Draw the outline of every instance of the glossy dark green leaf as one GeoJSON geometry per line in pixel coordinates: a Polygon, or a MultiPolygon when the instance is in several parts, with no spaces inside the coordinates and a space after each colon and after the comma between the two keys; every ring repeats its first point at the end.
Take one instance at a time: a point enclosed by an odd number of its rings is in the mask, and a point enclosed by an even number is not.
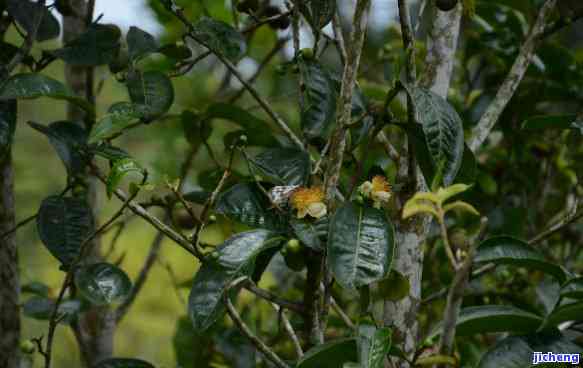
{"type": "Polygon", "coordinates": [[[231,61],[236,62],[240,60],[244,54],[246,49],[246,45],[244,37],[227,23],[206,17],[203,17],[193,25],[193,33],[196,40],[214,52],[222,55],[231,61]]]}
{"type": "Polygon", "coordinates": [[[524,241],[508,236],[497,236],[484,241],[479,245],[473,262],[480,263],[493,263],[499,265],[512,265],[541,271],[555,277],[562,284],[566,279],[566,274],[562,267],[547,261],[542,254],[538,252],[524,241]]]}
{"type": "Polygon", "coordinates": [[[223,297],[226,289],[233,280],[244,275],[251,276],[255,268],[256,259],[259,254],[272,248],[280,246],[282,239],[272,232],[267,230],[254,230],[237,234],[230,238],[216,249],[217,259],[203,264],[195,276],[189,298],[189,314],[196,332],[200,334],[210,327],[224,312],[223,297]]]}
{"type": "Polygon", "coordinates": [[[529,118],[522,123],[522,129],[530,131],[552,129],[581,129],[582,125],[577,124],[577,116],[574,114],[565,114],[563,115],[553,115],[537,116],[529,118]]]}
{"type": "Polygon", "coordinates": [[[129,56],[131,60],[137,60],[150,54],[156,52],[159,48],[158,42],[152,35],[145,31],[137,27],[133,26],[129,30],[126,37],[128,48],[129,56]]]}
{"type": "Polygon", "coordinates": [[[212,336],[208,335],[198,335],[193,329],[192,323],[188,317],[186,316],[177,319],[176,328],[172,341],[177,364],[182,368],[209,368],[209,365],[212,353],[211,348],[212,336]]]}
{"type": "Polygon", "coordinates": [[[305,87],[303,91],[303,107],[301,113],[301,124],[304,135],[308,140],[319,138],[327,139],[333,130],[336,119],[336,111],[337,93],[335,84],[330,74],[326,68],[318,62],[310,59],[298,58],[298,65],[305,87]]]}
{"type": "Polygon", "coordinates": [[[95,305],[106,305],[123,302],[131,292],[132,284],[128,276],[120,269],[112,264],[104,263],[97,263],[84,266],[75,271],[75,275],[74,279],[75,285],[83,297],[95,305]]]}
{"type": "Polygon", "coordinates": [[[554,309],[551,313],[547,318],[545,322],[545,327],[557,326],[563,322],[570,321],[583,321],[583,302],[580,301],[572,303],[564,304],[554,309]]]}
{"type": "Polygon", "coordinates": [[[328,228],[325,223],[325,228],[319,228],[317,223],[310,220],[306,221],[301,219],[292,218],[289,222],[297,238],[304,244],[308,247],[314,250],[318,251],[322,251],[323,249],[322,241],[320,239],[320,235],[326,235],[328,228]]]}
{"type": "MultiPolygon", "coordinates": [[[[273,136],[268,123],[245,110],[235,105],[220,103],[216,103],[209,106],[204,117],[204,118],[209,120],[214,119],[221,119],[230,121],[240,126],[248,137],[247,145],[252,146],[259,146],[272,147],[277,145],[277,142],[273,136]]],[[[237,132],[238,137],[241,132],[237,132]]],[[[228,134],[234,135],[234,132],[228,134]]]]}
{"type": "MultiPolygon", "coordinates": [[[[483,305],[463,308],[460,312],[457,323],[456,336],[466,336],[485,333],[502,332],[507,332],[526,333],[535,331],[541,326],[543,319],[537,315],[523,310],[513,306],[503,305],[483,305]]],[[[431,336],[433,337],[442,334],[441,322],[434,330],[431,336]]]]}
{"type": "MultiPolygon", "coordinates": [[[[13,58],[19,50],[19,48],[13,44],[4,41],[0,41],[0,63],[5,64],[9,64],[13,58]]],[[[28,55],[23,60],[24,65],[32,65],[33,59],[28,55]]]]}
{"type": "Polygon", "coordinates": [[[101,144],[99,145],[95,145],[90,147],[89,151],[93,154],[107,159],[111,161],[115,161],[126,158],[130,158],[130,155],[124,150],[118,147],[113,146],[106,144],[101,144]]]}
{"type": "MultiPolygon", "coordinates": [[[[549,352],[571,354],[579,354],[583,353],[583,349],[562,335],[559,331],[552,330],[530,335],[510,336],[505,338],[500,341],[487,352],[481,358],[477,368],[514,368],[537,367],[545,367],[547,368],[561,366],[559,363],[552,363],[532,365],[534,352],[540,352],[545,353],[549,352]]],[[[571,364],[566,366],[575,366],[571,364]]]]}
{"type": "Polygon", "coordinates": [[[456,183],[463,183],[469,185],[475,183],[478,171],[476,158],[470,148],[465,144],[463,154],[461,166],[454,181],[456,183]]]}
{"type": "Polygon", "coordinates": [[[96,365],[92,368],[155,368],[153,365],[145,361],[137,359],[125,358],[110,358],[101,361],[96,365]]]}
{"type": "Polygon", "coordinates": [[[30,293],[39,296],[44,297],[48,297],[49,293],[49,287],[45,284],[41,282],[35,281],[21,285],[21,292],[24,293],[30,293]]]}
{"type": "Polygon", "coordinates": [[[127,102],[119,102],[112,105],[107,112],[93,127],[90,134],[88,142],[91,143],[96,143],[102,140],[114,138],[130,126],[138,122],[142,118],[147,115],[148,108],[142,105],[138,105],[127,102]]]}
{"type": "Polygon", "coordinates": [[[33,99],[43,97],[47,97],[60,100],[66,100],[82,108],[89,113],[94,113],[94,107],[82,98],[77,96],[60,82],[52,78],[40,74],[30,73],[16,74],[4,82],[0,87],[0,100],[13,99],[33,99]]]}
{"type": "Polygon", "coordinates": [[[336,1],[332,0],[314,0],[304,3],[300,1],[300,7],[301,11],[304,16],[308,21],[312,27],[319,30],[323,28],[330,23],[333,17],[336,10],[336,1]]]}
{"type": "Polygon", "coordinates": [[[138,180],[142,179],[144,174],[144,170],[138,162],[131,158],[126,158],[115,161],[108,175],[106,184],[108,197],[111,198],[114,192],[118,187],[123,179],[128,175],[132,174],[136,174],[140,177],[138,180]]]}
{"type": "Polygon", "coordinates": [[[216,213],[224,215],[232,219],[250,226],[254,228],[262,228],[274,230],[282,229],[284,224],[280,216],[276,213],[274,209],[270,209],[271,205],[265,194],[259,189],[255,183],[238,183],[219,195],[215,209],[216,213]]]}
{"type": "Polygon", "coordinates": [[[135,104],[145,106],[147,114],[146,119],[150,120],[160,116],[167,112],[173,104],[174,98],[174,89],[171,81],[164,73],[157,71],[149,71],[143,72],[135,70],[128,73],[127,82],[126,82],[131,101],[135,104]]]}
{"type": "Polygon", "coordinates": [[[63,265],[65,269],[75,260],[79,253],[82,244],[92,231],[93,225],[92,212],[86,203],[81,200],[74,198],[54,196],[50,196],[42,201],[38,214],[37,221],[37,228],[41,240],[55,258],[57,258],[63,265]]]}
{"type": "Polygon", "coordinates": [[[202,205],[206,204],[206,203],[210,198],[212,193],[204,190],[194,190],[184,194],[183,197],[186,201],[202,205]]]}
{"type": "Polygon", "coordinates": [[[274,148],[263,151],[261,154],[249,159],[254,169],[267,180],[271,181],[277,185],[306,185],[311,171],[311,164],[308,152],[292,148],[274,148]]]}
{"type": "Polygon", "coordinates": [[[296,368],[336,368],[341,367],[345,363],[358,361],[358,356],[356,340],[353,338],[347,338],[343,339],[337,339],[315,347],[307,351],[303,357],[297,363],[296,368]]]}
{"type": "MultiPolygon", "coordinates": [[[[55,306],[55,301],[46,297],[36,296],[26,300],[23,306],[23,312],[25,316],[39,320],[49,321],[55,306]]],[[[60,303],[58,310],[58,315],[63,316],[63,321],[69,323],[73,321],[81,309],[81,304],[79,300],[72,299],[70,300],[65,300],[60,303]]]]}
{"type": "Polygon", "coordinates": [[[94,24],[77,38],[67,43],[63,48],[52,51],[53,55],[65,61],[67,64],[79,66],[95,66],[108,64],[116,59],[119,51],[121,31],[116,25],[108,25],[94,24]]]}
{"type": "Polygon", "coordinates": [[[367,324],[359,326],[358,331],[357,345],[358,349],[360,368],[384,368],[384,361],[391,347],[391,339],[392,331],[388,328],[377,328],[376,326],[367,324]]]}
{"type": "Polygon", "coordinates": [[[367,285],[380,280],[387,276],[390,270],[394,251],[394,232],[393,227],[388,221],[384,213],[378,209],[362,206],[347,202],[339,208],[331,219],[328,240],[328,263],[335,278],[342,287],[352,289],[367,285]]]}
{"type": "Polygon", "coordinates": [[[180,118],[185,136],[188,142],[194,147],[198,146],[209,139],[209,138],[212,133],[212,128],[208,122],[202,119],[200,115],[194,113],[188,110],[184,110],[180,117],[180,118]]]}
{"type": "Polygon", "coordinates": [[[577,277],[569,280],[562,286],[561,291],[561,297],[566,298],[583,299],[583,277],[577,277]]]}
{"type": "Polygon", "coordinates": [[[408,90],[415,104],[417,116],[417,120],[421,125],[425,137],[425,141],[432,160],[432,165],[436,168],[444,164],[443,181],[447,187],[452,184],[461,166],[462,162],[464,147],[464,134],[462,121],[455,109],[444,99],[433,92],[416,87],[408,87],[408,90]]]}
{"type": "Polygon", "coordinates": [[[173,60],[178,61],[184,60],[190,58],[192,54],[191,50],[187,46],[172,44],[167,44],[169,45],[164,45],[158,49],[158,52],[169,58],[173,60]]]}
{"type": "Polygon", "coordinates": [[[6,8],[8,12],[25,31],[29,33],[35,28],[38,11],[42,11],[42,19],[36,37],[36,41],[41,42],[56,38],[60,35],[60,26],[59,22],[46,6],[40,6],[40,4],[27,0],[6,0],[6,8]]]}
{"type": "Polygon", "coordinates": [[[69,175],[75,175],[81,173],[84,169],[86,165],[86,160],[83,156],[82,150],[84,149],[88,138],[88,134],[84,128],[79,124],[68,121],[59,121],[46,126],[29,121],[29,125],[38,131],[46,135],[67,169],[69,175]]]}
{"type": "Polygon", "coordinates": [[[5,154],[9,152],[13,139],[15,132],[16,127],[17,111],[17,104],[16,100],[10,100],[6,101],[0,101],[0,157],[4,156],[5,154]]]}

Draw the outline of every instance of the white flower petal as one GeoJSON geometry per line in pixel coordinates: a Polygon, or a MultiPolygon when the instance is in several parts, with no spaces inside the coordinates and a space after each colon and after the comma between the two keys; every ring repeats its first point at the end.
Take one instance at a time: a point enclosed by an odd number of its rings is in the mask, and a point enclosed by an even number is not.
{"type": "Polygon", "coordinates": [[[307,209],[300,209],[297,214],[297,218],[301,219],[305,217],[307,215],[308,211],[307,209]]]}
{"type": "Polygon", "coordinates": [[[372,183],[369,181],[365,181],[359,188],[360,192],[364,195],[368,197],[372,191],[373,187],[372,183]]]}
{"type": "Polygon", "coordinates": [[[307,211],[310,215],[311,216],[315,218],[320,218],[326,215],[327,214],[327,210],[326,205],[322,202],[317,202],[309,205],[307,211]]]}
{"type": "Polygon", "coordinates": [[[374,201],[387,202],[389,201],[392,196],[393,195],[389,192],[383,191],[372,192],[372,197],[374,201]]]}

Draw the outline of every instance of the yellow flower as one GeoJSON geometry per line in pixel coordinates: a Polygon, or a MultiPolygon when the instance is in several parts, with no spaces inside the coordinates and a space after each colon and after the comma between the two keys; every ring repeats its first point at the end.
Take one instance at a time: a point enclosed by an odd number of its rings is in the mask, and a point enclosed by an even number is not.
{"type": "Polygon", "coordinates": [[[292,194],[290,199],[293,208],[297,210],[297,218],[303,218],[307,215],[316,218],[321,218],[327,214],[327,209],[324,200],[325,195],[322,189],[318,187],[313,188],[299,188],[292,194]]]}
{"type": "Polygon", "coordinates": [[[382,203],[389,201],[392,196],[391,186],[388,182],[385,177],[381,176],[375,176],[371,181],[367,181],[362,184],[359,188],[359,190],[364,197],[369,198],[373,200],[373,206],[376,208],[380,208],[382,203]]]}

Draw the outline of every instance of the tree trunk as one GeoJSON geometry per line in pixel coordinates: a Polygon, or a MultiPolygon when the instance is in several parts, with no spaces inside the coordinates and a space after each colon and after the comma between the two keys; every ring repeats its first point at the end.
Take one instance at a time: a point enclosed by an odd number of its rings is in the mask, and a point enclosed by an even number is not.
{"type": "MultiPolygon", "coordinates": [[[[14,232],[0,239],[0,368],[18,368],[19,361],[20,321],[19,298],[19,279],[17,250],[14,232]]],[[[13,170],[11,153],[7,152],[1,160],[0,165],[0,233],[4,234],[15,226],[15,215],[13,185],[13,170]]]]}
{"type": "MultiPolygon", "coordinates": [[[[86,366],[91,367],[101,360],[111,357],[113,353],[113,343],[116,326],[115,312],[109,307],[93,307],[80,315],[78,321],[72,326],[80,348],[83,361],[86,366]]],[[[63,26],[63,41],[66,43],[76,38],[86,30],[91,20],[93,11],[91,1],[89,5],[85,0],[72,0],[71,4],[77,16],[64,17],[63,26]]],[[[67,84],[76,94],[87,99],[91,103],[95,104],[93,89],[93,68],[73,66],[65,64],[65,75],[67,84]]],[[[96,183],[88,174],[68,179],[74,181],[74,184],[86,188],[76,195],[83,197],[92,209],[95,219],[97,219],[96,190],[96,183]]],[[[87,130],[91,129],[93,122],[88,120],[83,110],[69,103],[68,112],[68,120],[84,125],[87,130]]],[[[91,246],[92,251],[90,255],[91,261],[97,261],[101,260],[98,237],[91,246]]]]}
{"type": "MultiPolygon", "coordinates": [[[[410,288],[408,296],[397,302],[385,301],[384,305],[383,318],[385,325],[392,326],[395,340],[399,342],[407,355],[411,358],[417,348],[418,336],[418,322],[417,317],[421,299],[423,256],[422,248],[429,228],[429,221],[425,220],[418,220],[414,219],[396,224],[396,241],[397,247],[394,260],[394,269],[408,279],[410,288]]],[[[455,59],[462,13],[462,7],[460,3],[454,10],[447,12],[442,12],[430,1],[430,9],[433,13],[431,30],[427,37],[428,51],[425,62],[426,68],[420,80],[421,86],[431,90],[446,99],[450,83],[455,59]]],[[[393,362],[394,367],[405,368],[410,366],[406,361],[393,362]]],[[[424,183],[418,183],[417,190],[424,190],[424,183]]],[[[418,170],[418,177],[422,177],[418,170]]],[[[409,198],[400,198],[404,201],[409,198]]]]}

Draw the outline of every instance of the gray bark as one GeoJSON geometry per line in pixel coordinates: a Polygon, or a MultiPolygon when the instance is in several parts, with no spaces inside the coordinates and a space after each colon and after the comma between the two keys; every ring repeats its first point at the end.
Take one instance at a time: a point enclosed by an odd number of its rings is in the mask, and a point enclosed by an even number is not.
{"type": "MultiPolygon", "coordinates": [[[[20,321],[19,298],[19,282],[17,248],[14,233],[0,239],[0,368],[18,368],[19,361],[20,321]]],[[[0,162],[0,233],[4,234],[15,226],[15,215],[13,187],[13,171],[11,153],[7,152],[0,162]]]]}
{"type": "MultiPolygon", "coordinates": [[[[113,344],[116,325],[116,317],[114,311],[107,307],[93,307],[81,315],[78,322],[73,327],[74,332],[80,348],[83,361],[85,365],[91,367],[101,360],[111,357],[113,353],[113,344]]],[[[76,94],[85,98],[90,102],[94,104],[93,87],[93,72],[92,68],[65,65],[65,75],[67,84],[76,94]]],[[[63,42],[68,42],[76,38],[87,29],[87,19],[83,16],[70,16],[63,19],[63,42]]],[[[91,207],[97,219],[96,192],[96,182],[88,176],[74,179],[78,183],[85,186],[86,190],[82,195],[91,207]]],[[[84,112],[77,107],[70,104],[68,108],[68,120],[84,125],[87,129],[91,129],[91,122],[85,121],[86,117],[84,112]]],[[[72,0],[71,4],[76,14],[85,15],[92,10],[86,0],[72,0]]],[[[97,261],[101,259],[99,245],[99,238],[93,240],[91,255],[92,261],[97,261]]]]}
{"type": "MultiPolygon", "coordinates": [[[[408,296],[398,302],[384,301],[383,318],[384,324],[393,328],[394,337],[400,344],[406,354],[411,357],[417,348],[418,336],[418,323],[417,316],[421,298],[421,289],[423,262],[422,246],[429,228],[429,221],[425,219],[412,220],[396,224],[396,241],[397,247],[394,260],[394,269],[408,279],[410,288],[408,296]]],[[[420,84],[445,98],[448,92],[455,60],[455,52],[457,48],[462,12],[461,4],[449,12],[438,11],[431,1],[431,11],[433,11],[431,30],[427,37],[428,51],[425,62],[426,67],[420,79],[420,84]]],[[[406,361],[393,362],[394,367],[404,368],[410,366],[406,361]]],[[[417,190],[426,190],[422,179],[417,185],[417,190]]],[[[417,177],[422,178],[421,172],[417,169],[417,177]]],[[[405,195],[402,202],[409,198],[405,195]]]]}

